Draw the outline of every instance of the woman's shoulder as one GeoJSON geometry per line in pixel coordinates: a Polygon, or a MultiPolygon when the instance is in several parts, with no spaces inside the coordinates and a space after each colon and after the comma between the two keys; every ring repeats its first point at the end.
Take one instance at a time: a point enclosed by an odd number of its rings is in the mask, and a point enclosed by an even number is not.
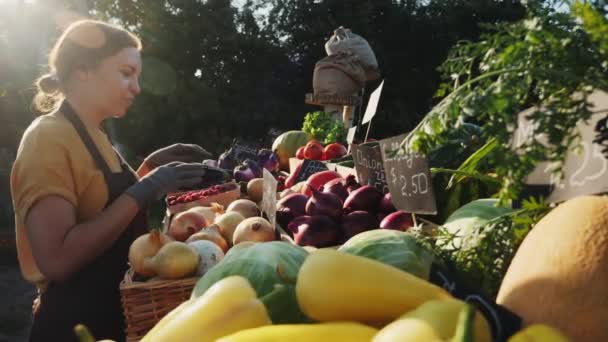
{"type": "Polygon", "coordinates": [[[69,121],[58,112],[42,115],[33,120],[24,132],[22,139],[22,145],[27,144],[31,144],[41,140],[42,143],[54,141],[59,142],[64,141],[68,144],[70,139],[74,134],[74,130],[69,121]]]}

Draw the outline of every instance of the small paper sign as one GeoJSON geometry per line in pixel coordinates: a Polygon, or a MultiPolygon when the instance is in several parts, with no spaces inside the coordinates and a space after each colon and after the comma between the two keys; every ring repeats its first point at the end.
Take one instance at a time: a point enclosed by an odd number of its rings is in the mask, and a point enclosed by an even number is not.
{"type": "Polygon", "coordinates": [[[357,126],[353,126],[348,130],[347,137],[347,142],[349,145],[353,143],[357,129],[357,126]]]}
{"type": "MultiPolygon", "coordinates": [[[[579,196],[608,192],[608,161],[602,152],[602,147],[593,141],[596,135],[595,127],[598,121],[606,116],[603,112],[592,116],[588,123],[580,122],[577,127],[581,134],[581,149],[577,151],[569,151],[561,169],[563,173],[564,178],[560,180],[551,173],[551,166],[548,162],[539,163],[533,172],[528,175],[526,182],[529,186],[528,195],[533,195],[532,190],[539,190],[541,195],[547,195],[547,200],[554,203],[564,201],[579,196]]],[[[513,146],[518,147],[531,137],[533,132],[532,123],[525,117],[535,109],[529,109],[519,114],[518,129],[514,132],[513,146]]],[[[595,105],[593,111],[600,111],[608,109],[608,94],[604,92],[596,92],[589,97],[589,102],[595,105]]]]}
{"type": "Polygon", "coordinates": [[[355,169],[357,173],[357,177],[360,184],[365,185],[369,185],[374,187],[383,193],[387,193],[389,190],[387,182],[379,144],[367,145],[361,144],[363,145],[352,145],[352,153],[355,169]]]}
{"type": "Polygon", "coordinates": [[[275,178],[268,170],[264,169],[263,172],[263,189],[262,210],[265,214],[272,226],[272,227],[276,227],[276,214],[277,192],[277,181],[275,178]]]}
{"type": "Polygon", "coordinates": [[[384,82],[384,79],[380,84],[377,89],[373,91],[369,98],[368,104],[362,122],[362,124],[366,124],[372,120],[376,113],[380,98],[384,82]]]}
{"type": "Polygon", "coordinates": [[[257,153],[259,149],[259,144],[255,144],[243,141],[237,140],[235,139],[232,146],[232,153],[237,163],[240,163],[247,159],[256,160],[257,156],[257,153]]]}
{"type": "Polygon", "coordinates": [[[391,194],[394,205],[400,210],[412,213],[427,214],[437,214],[436,204],[428,161],[425,156],[417,154],[399,154],[393,157],[388,157],[385,150],[381,150],[382,154],[384,168],[386,173],[389,190],[391,194]]]}
{"type": "Polygon", "coordinates": [[[316,173],[328,170],[328,168],[326,164],[320,161],[315,160],[311,160],[305,159],[302,163],[300,170],[296,178],[295,182],[296,184],[300,182],[305,181],[312,175],[316,173]]]}

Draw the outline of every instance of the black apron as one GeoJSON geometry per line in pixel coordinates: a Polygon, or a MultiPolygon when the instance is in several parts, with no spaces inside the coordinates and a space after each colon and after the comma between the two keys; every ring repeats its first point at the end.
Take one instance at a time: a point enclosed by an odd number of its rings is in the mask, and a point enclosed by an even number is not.
{"type": "MultiPolygon", "coordinates": [[[[45,291],[41,294],[39,307],[34,314],[34,319],[29,341],[33,342],[42,341],[62,342],[67,341],[78,341],[72,327],[80,323],[86,325],[91,331],[96,340],[102,339],[125,340],[125,322],[121,304],[119,286],[128,267],[128,252],[131,242],[147,230],[146,210],[140,210],[114,244],[100,256],[62,283],[50,283],[45,291]]],[[[95,161],[98,168],[102,170],[108,189],[108,200],[104,208],[108,206],[130,186],[137,181],[136,175],[117,152],[121,164],[122,172],[112,173],[87,131],[82,122],[68,103],[64,101],[60,110],[72,124],[95,161]]]]}

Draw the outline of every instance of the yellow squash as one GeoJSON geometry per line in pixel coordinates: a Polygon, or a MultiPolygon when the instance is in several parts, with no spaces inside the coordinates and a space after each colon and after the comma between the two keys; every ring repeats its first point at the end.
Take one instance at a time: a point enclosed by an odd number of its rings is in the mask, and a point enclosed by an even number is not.
{"type": "Polygon", "coordinates": [[[311,324],[296,324],[274,325],[240,331],[232,335],[220,339],[216,342],[318,342],[322,341],[343,342],[369,342],[378,331],[373,328],[362,324],[351,322],[337,322],[333,323],[311,324]]]}
{"type": "MultiPolygon", "coordinates": [[[[403,315],[382,329],[375,338],[374,342],[388,341],[399,342],[445,340],[449,340],[455,334],[458,322],[460,312],[465,308],[467,304],[461,300],[453,299],[446,300],[432,300],[425,303],[415,309],[403,315]]],[[[492,340],[490,327],[486,320],[481,313],[476,312],[473,324],[475,342],[491,342],[492,340]]]]}
{"type": "Polygon", "coordinates": [[[570,342],[570,340],[563,335],[563,334],[551,327],[543,324],[534,324],[527,327],[511,337],[507,342],[570,342]]]}
{"type": "Polygon", "coordinates": [[[314,319],[321,321],[354,321],[373,324],[390,322],[404,313],[417,307],[427,301],[435,299],[446,299],[451,297],[446,291],[439,287],[401,270],[370,259],[340,252],[330,249],[320,249],[312,253],[305,261],[299,271],[296,286],[296,293],[299,305],[304,313],[314,319]]]}
{"type": "Polygon", "coordinates": [[[170,314],[158,323],[158,328],[153,328],[140,342],[162,342],[166,341],[179,342],[189,342],[194,341],[201,342],[214,341],[219,338],[241,330],[272,324],[267,312],[262,302],[257,299],[255,291],[244,277],[237,276],[230,276],[219,281],[211,287],[200,297],[191,300],[189,304],[183,306],[174,314],[170,314]]]}

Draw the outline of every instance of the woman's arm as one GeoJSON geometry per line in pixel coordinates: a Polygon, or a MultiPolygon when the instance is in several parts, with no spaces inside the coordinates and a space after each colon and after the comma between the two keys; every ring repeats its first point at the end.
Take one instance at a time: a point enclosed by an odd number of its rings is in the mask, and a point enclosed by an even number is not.
{"type": "Polygon", "coordinates": [[[28,212],[25,223],[33,255],[38,267],[43,275],[51,281],[60,282],[67,280],[72,275],[106,251],[118,238],[137,213],[139,209],[136,200],[127,195],[123,194],[97,216],[92,219],[82,223],[76,224],[76,211],[73,205],[62,197],[53,195],[44,197],[37,201],[28,212]]]}
{"type": "Polygon", "coordinates": [[[77,224],[75,207],[69,201],[58,195],[51,195],[43,197],[36,202],[26,214],[25,224],[33,255],[39,269],[49,280],[59,282],[67,280],[74,273],[99,256],[113,244],[141,208],[145,208],[150,202],[169,192],[199,184],[206,172],[202,164],[172,163],[156,168],[130,187],[109,206],[94,218],[77,224]]]}

